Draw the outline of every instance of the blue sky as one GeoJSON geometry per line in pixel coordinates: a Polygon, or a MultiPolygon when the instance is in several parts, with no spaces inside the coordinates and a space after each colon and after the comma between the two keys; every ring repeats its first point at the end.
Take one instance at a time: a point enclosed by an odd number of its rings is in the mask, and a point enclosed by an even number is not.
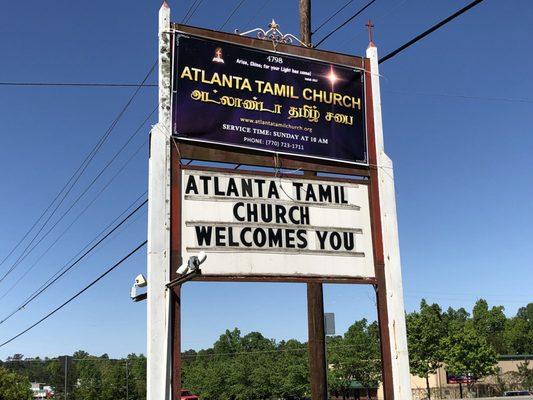
{"type": "MultiPolygon", "coordinates": [[[[491,304],[504,305],[508,316],[533,299],[531,239],[533,181],[532,154],[533,100],[533,51],[528,40],[533,34],[533,6],[529,0],[487,1],[381,66],[383,111],[386,149],[395,164],[398,209],[406,308],[414,310],[423,296],[444,306],[471,308],[476,299],[484,296],[491,304]]],[[[0,82],[139,82],[156,59],[158,1],[30,1],[5,3],[0,14],[0,82]]],[[[0,260],[8,253],[59,190],[107,128],[134,89],[0,87],[0,172],[0,260]]],[[[31,356],[53,356],[84,349],[92,353],[119,356],[132,352],[145,352],[145,304],[132,304],[128,294],[134,276],[146,270],[144,250],[136,255],[97,286],[37,328],[0,350],[0,360],[16,352],[31,356]]],[[[103,176],[50,236],[0,285],[0,296],[34,263],[32,271],[0,301],[2,317],[75,254],[147,187],[147,126],[140,131],[103,176]],[[40,255],[140,146],[138,153],[57,244],[41,259],[40,255]]],[[[235,284],[192,283],[183,288],[183,347],[209,347],[224,329],[238,326],[245,332],[257,329],[273,339],[307,338],[305,285],[290,284],[235,284]]],[[[379,0],[362,15],[323,44],[321,48],[363,55],[367,44],[365,20],[373,18],[378,49],[382,56],[464,5],[468,1],[379,0]]],[[[13,336],[80,289],[146,237],[146,212],[142,212],[95,253],[24,310],[0,326],[0,342],[13,336]]],[[[156,90],[143,89],[69,197],[73,199],[125,142],[156,105],[156,90]]],[[[355,318],[375,318],[373,290],[365,286],[325,285],[326,311],[337,313],[337,330],[342,333],[355,318]]],[[[247,0],[226,26],[227,31],[264,26],[274,16],[284,32],[297,33],[297,1],[270,0],[259,15],[263,0],[247,0]]],[[[213,29],[218,28],[238,1],[205,0],[189,23],[213,29]]],[[[313,1],[313,26],[317,25],[343,4],[345,0],[313,1]]],[[[356,1],[316,35],[318,39],[364,3],[356,1]]],[[[173,21],[180,21],[192,1],[170,1],[173,21]]],[[[0,269],[4,271],[15,261],[11,257],[0,269]]]]}

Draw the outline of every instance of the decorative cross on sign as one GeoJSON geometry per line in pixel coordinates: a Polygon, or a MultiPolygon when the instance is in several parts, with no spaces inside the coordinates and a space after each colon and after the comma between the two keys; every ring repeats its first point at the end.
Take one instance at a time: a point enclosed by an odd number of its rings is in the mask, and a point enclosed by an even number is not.
{"type": "Polygon", "coordinates": [[[367,23],[364,25],[367,27],[369,36],[369,41],[372,45],[374,43],[373,30],[374,25],[370,19],[369,19],[367,23]]]}

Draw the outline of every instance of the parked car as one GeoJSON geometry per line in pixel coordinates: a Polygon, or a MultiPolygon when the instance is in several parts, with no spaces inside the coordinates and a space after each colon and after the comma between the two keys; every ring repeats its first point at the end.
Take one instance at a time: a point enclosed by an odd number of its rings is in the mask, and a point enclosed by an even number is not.
{"type": "Polygon", "coordinates": [[[183,400],[199,400],[199,397],[196,395],[192,394],[189,390],[185,389],[181,389],[180,394],[180,399],[183,400]]]}
{"type": "Polygon", "coordinates": [[[504,396],[506,397],[517,396],[528,396],[532,394],[530,391],[524,390],[522,391],[508,391],[504,392],[504,396]]]}

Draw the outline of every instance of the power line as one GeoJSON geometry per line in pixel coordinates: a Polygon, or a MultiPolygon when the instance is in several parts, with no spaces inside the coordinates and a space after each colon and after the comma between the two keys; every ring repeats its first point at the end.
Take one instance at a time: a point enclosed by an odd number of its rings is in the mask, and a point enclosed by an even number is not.
{"type": "Polygon", "coordinates": [[[457,17],[461,15],[469,10],[483,1],[484,0],[474,0],[466,6],[456,12],[433,26],[409,41],[395,50],[389,53],[380,59],[379,58],[379,63],[382,63],[393,57],[399,53],[417,42],[443,26],[457,17]]]}
{"type": "Polygon", "coordinates": [[[325,25],[332,19],[342,11],[355,0],[349,0],[348,2],[331,15],[324,21],[313,31],[311,33],[312,35],[316,33],[325,25]]]}
{"type": "Polygon", "coordinates": [[[105,235],[94,244],[72,263],[67,268],[63,267],[50,278],[29,296],[24,302],[8,315],[0,321],[1,325],[24,308],[43,293],[81,261],[111,235],[121,226],[143,207],[149,200],[145,200],[132,211],[105,235]]]}
{"type": "MultiPolygon", "coordinates": [[[[0,82],[0,86],[45,86],[58,87],[90,87],[111,88],[134,87],[144,87],[151,88],[158,87],[158,84],[148,84],[144,83],[140,84],[132,83],[101,83],[79,82],[66,83],[60,82],[55,82],[51,83],[45,82],[0,82]]],[[[193,0],[191,4],[182,19],[182,23],[186,24],[194,15],[204,0],[193,0]]]]}
{"type": "Polygon", "coordinates": [[[371,0],[371,1],[361,8],[354,14],[333,30],[320,40],[314,47],[317,47],[335,33],[346,25],[358,16],[374,3],[377,0],[371,0]]]}
{"type": "MultiPolygon", "coordinates": [[[[115,173],[108,182],[104,185],[87,205],[49,246],[19,278],[10,288],[4,291],[0,297],[0,301],[7,296],[22,280],[35,266],[37,266],[42,259],[53,247],[68,231],[77,221],[94,203],[100,196],[104,192],[144,146],[148,140],[145,140],[132,154],[119,169],[115,173]]],[[[124,211],[107,226],[104,231],[124,214],[131,206],[137,202],[142,195],[141,195],[124,211]]],[[[78,254],[79,254],[84,250],[82,249],[78,254]]]]}
{"type": "Polygon", "coordinates": [[[202,4],[203,0],[194,0],[194,1],[189,8],[189,9],[184,17],[183,16],[182,23],[187,24],[190,20],[194,15],[200,6],[202,4]]]}
{"type": "Polygon", "coordinates": [[[182,19],[182,24],[185,20],[186,22],[189,15],[189,14],[192,10],[196,4],[199,0],[193,0],[190,5],[182,19]]]}
{"type": "MultiPolygon", "coordinates": [[[[393,13],[400,7],[405,4],[408,0],[398,0],[398,2],[385,12],[376,17],[373,17],[372,20],[373,23],[380,21],[387,17],[393,13]]],[[[345,45],[350,42],[353,42],[355,38],[361,35],[364,31],[365,30],[360,30],[357,32],[353,34],[355,35],[346,35],[346,38],[338,45],[341,46],[341,47],[345,45]]]]}
{"type": "MultiPolygon", "coordinates": [[[[50,284],[49,282],[55,281],[56,277],[61,278],[59,275],[64,275],[63,273],[67,267],[65,264],[61,269],[57,270],[52,276],[31,294],[27,297],[25,301],[27,301],[36,294],[38,295],[36,297],[41,294],[39,292],[50,284]]],[[[108,245],[114,240],[123,232],[127,229],[128,225],[130,226],[142,217],[142,214],[137,214],[137,216],[131,219],[121,226],[114,237],[109,237],[108,245]]],[[[88,244],[79,252],[76,254],[78,255],[98,239],[98,235],[95,239],[88,244]]],[[[146,191],[143,195],[146,196],[146,191]]],[[[115,219],[113,223],[117,221],[115,219]]],[[[69,261],[72,261],[74,257],[69,261]]],[[[113,224],[109,224],[109,226],[113,224]]]]}
{"type": "Polygon", "coordinates": [[[44,217],[63,193],[63,197],[59,201],[36,233],[19,256],[15,262],[0,279],[0,283],[12,272],[21,261],[28,249],[36,239],[47,224],[56,212],[70,192],[74,187],[98,152],[114,129],[124,114],[152,73],[157,64],[157,60],[150,68],[137,88],[115,118],[111,124],[79,166],[49,205],[45,209],[29,229],[8,254],[0,263],[1,266],[15,251],[24,241],[44,217]]]}
{"type": "Polygon", "coordinates": [[[383,90],[384,93],[398,94],[405,95],[430,96],[458,98],[473,100],[501,101],[512,102],[529,103],[533,103],[533,99],[529,98],[522,98],[500,97],[482,96],[470,95],[466,95],[450,93],[421,92],[410,91],[392,90],[383,90]]]}
{"type": "MultiPolygon", "coordinates": [[[[281,348],[266,350],[234,351],[236,352],[213,352],[213,348],[204,349],[197,351],[193,354],[188,354],[182,351],[181,358],[193,358],[227,356],[236,356],[247,355],[264,354],[308,352],[309,351],[305,342],[303,342],[299,348],[281,348]]],[[[89,357],[87,358],[72,358],[71,361],[85,361],[89,362],[93,361],[102,362],[114,362],[118,363],[132,361],[127,359],[110,359],[94,357],[89,357]]],[[[2,362],[9,363],[24,363],[37,362],[41,363],[46,362],[55,362],[59,361],[59,358],[51,358],[47,359],[37,359],[5,360],[2,362]]],[[[340,344],[334,345],[328,344],[328,350],[347,349],[358,348],[360,345],[340,344]]],[[[355,362],[377,362],[381,360],[375,358],[373,359],[359,359],[355,362]]]]}
{"type": "MultiPolygon", "coordinates": [[[[144,206],[148,202],[146,200],[137,207],[116,225],[116,226],[97,242],[87,250],[69,266],[65,265],[57,271],[45,282],[27,297],[25,301],[2,320],[0,322],[2,324],[24,308],[43,293],[51,286],[73,268],[105,240],[144,206]]],[[[77,254],[79,254],[98,238],[112,223],[111,223],[94,239],[77,254]]],[[[135,204],[138,200],[137,198],[133,204],[135,204]]],[[[116,221],[116,219],[112,222],[116,221]]]]}
{"type": "MultiPolygon", "coordinates": [[[[157,110],[159,106],[156,106],[141,123],[134,132],[122,146],[98,173],[89,184],[78,196],[70,206],[53,225],[26,254],[21,261],[29,255],[34,248],[38,246],[59,223],[73,208],[97,181],[116,159],[124,150],[127,146],[136,136],[140,132],[143,127],[157,110]]],[[[131,160],[133,156],[132,155],[119,170],[119,173],[131,160]]],[[[133,155],[137,154],[144,144],[144,143],[136,149],[133,155]]],[[[115,175],[111,181],[117,176],[115,175]]]]}
{"type": "MultiPolygon", "coordinates": [[[[24,273],[19,278],[14,284],[4,291],[0,297],[0,301],[7,296],[24,278],[29,273],[37,266],[42,259],[48,252],[64,235],[76,222],[94,203],[99,197],[110,185],[129,163],[138,153],[142,147],[146,144],[148,140],[145,140],[135,151],[123,165],[101,189],[91,201],[76,217],[54,241],[24,273]]],[[[135,199],[133,203],[130,205],[110,223],[90,242],[75,255],[66,263],[67,265],[71,262],[88,247],[123,215],[142,197],[146,195],[146,191],[135,199]]],[[[44,286],[66,267],[66,265],[57,272],[47,281],[32,293],[30,297],[38,291],[44,286]]],[[[0,324],[4,322],[1,320],[0,324]]]]}
{"type": "Polygon", "coordinates": [[[146,245],[147,241],[145,240],[129,253],[116,263],[108,269],[102,274],[81,290],[71,297],[66,301],[47,314],[45,316],[11,338],[0,344],[0,348],[10,343],[40,324],[60,310],[70,303],[86,291],[97,283],[120,265],[145,245],[146,245]]]}
{"type": "MultiPolygon", "coordinates": [[[[17,268],[17,267],[44,239],[70,211],[116,158],[133,137],[131,137],[119,151],[113,157],[86,188],[76,199],[70,207],[40,239],[32,248],[31,246],[57,211],[77,182],[81,177],[95,156],[112,132],[132,102],[139,92],[142,86],[139,85],[107,130],[94,147],[84,161],[72,176],[53,201],[41,215],[38,220],[15,247],[18,247],[31,231],[44,216],[64,190],[63,196],[57,204],[17,259],[0,279],[0,284],[12,272],[17,268]],[[75,176],[74,182],[70,183],[75,176]],[[69,189],[65,190],[70,185],[69,189]]],[[[157,64],[157,60],[147,73],[140,85],[143,85],[149,77],[157,64]]],[[[144,121],[139,127],[135,134],[137,133],[150,117],[154,110],[144,121]]],[[[12,254],[14,250],[9,253],[12,254]]]]}
{"type": "MultiPolygon", "coordinates": [[[[147,204],[148,200],[145,200],[131,211],[111,230],[103,237],[99,239],[97,238],[102,234],[142,198],[146,197],[147,191],[139,196],[118,216],[101,231],[98,235],[73,257],[69,261],[68,263],[58,270],[45,282],[28,296],[24,303],[23,308],[37,297],[41,295],[41,292],[47,289],[69,271],[82,259],[96,248],[121,227],[123,231],[127,227],[126,222],[143,207],[147,204]],[[78,255],[85,250],[85,253],[69,266],[66,266],[78,255]],[[89,246],[92,246],[87,250],[86,250],[89,246]]],[[[134,219],[131,220],[130,223],[138,220],[141,214],[134,219]]]]}
{"type": "Polygon", "coordinates": [[[124,83],[102,83],[80,82],[0,82],[0,86],[29,87],[84,87],[107,88],[123,88],[136,87],[149,88],[158,87],[158,84],[146,84],[124,83]]]}
{"type": "Polygon", "coordinates": [[[219,28],[218,30],[222,30],[231,19],[234,15],[240,8],[244,3],[247,0],[240,0],[239,2],[229,15],[225,21],[219,28]]]}
{"type": "MultiPolygon", "coordinates": [[[[237,351],[236,352],[212,353],[208,351],[213,349],[205,349],[203,353],[197,352],[194,354],[182,354],[181,358],[191,358],[208,357],[244,355],[263,354],[270,354],[290,352],[305,352],[309,351],[306,345],[305,347],[290,349],[292,348],[284,348],[268,350],[237,351]]],[[[344,349],[351,348],[356,348],[360,345],[327,345],[328,350],[344,349]]],[[[370,361],[373,362],[378,361],[378,359],[361,359],[357,362],[366,362],[370,361]]]]}
{"type": "Polygon", "coordinates": [[[265,0],[264,2],[259,8],[255,14],[251,17],[250,18],[244,26],[245,28],[250,26],[252,22],[256,21],[255,20],[261,13],[265,8],[272,0],[265,0]]]}

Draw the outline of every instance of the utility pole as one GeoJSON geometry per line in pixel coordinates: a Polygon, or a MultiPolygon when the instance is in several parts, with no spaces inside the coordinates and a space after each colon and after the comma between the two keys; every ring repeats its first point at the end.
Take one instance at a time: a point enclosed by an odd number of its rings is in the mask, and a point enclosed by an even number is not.
{"type": "Polygon", "coordinates": [[[311,0],[299,0],[300,37],[302,42],[309,46],[311,43],[311,0]]]}
{"type": "MultiPolygon", "coordinates": [[[[308,320],[308,340],[309,362],[310,380],[312,400],[323,400],[327,399],[327,364],[325,352],[325,334],[324,319],[323,288],[321,283],[309,282],[307,286],[308,320]]],[[[311,0],[299,0],[300,37],[302,42],[309,46],[311,45],[311,0]]]]}
{"type": "Polygon", "coordinates": [[[312,400],[323,400],[327,399],[327,383],[325,345],[324,312],[323,299],[323,287],[321,283],[309,282],[307,286],[308,318],[308,341],[309,361],[310,381],[312,400]]]}
{"type": "Polygon", "coordinates": [[[125,362],[126,370],[126,400],[129,400],[129,372],[128,363],[128,359],[126,359],[126,364],[125,362]]]}
{"type": "Polygon", "coordinates": [[[65,400],[68,398],[68,391],[67,387],[68,381],[68,356],[65,356],[64,361],[64,382],[65,392],[64,397],[65,395],[65,400]]]}

